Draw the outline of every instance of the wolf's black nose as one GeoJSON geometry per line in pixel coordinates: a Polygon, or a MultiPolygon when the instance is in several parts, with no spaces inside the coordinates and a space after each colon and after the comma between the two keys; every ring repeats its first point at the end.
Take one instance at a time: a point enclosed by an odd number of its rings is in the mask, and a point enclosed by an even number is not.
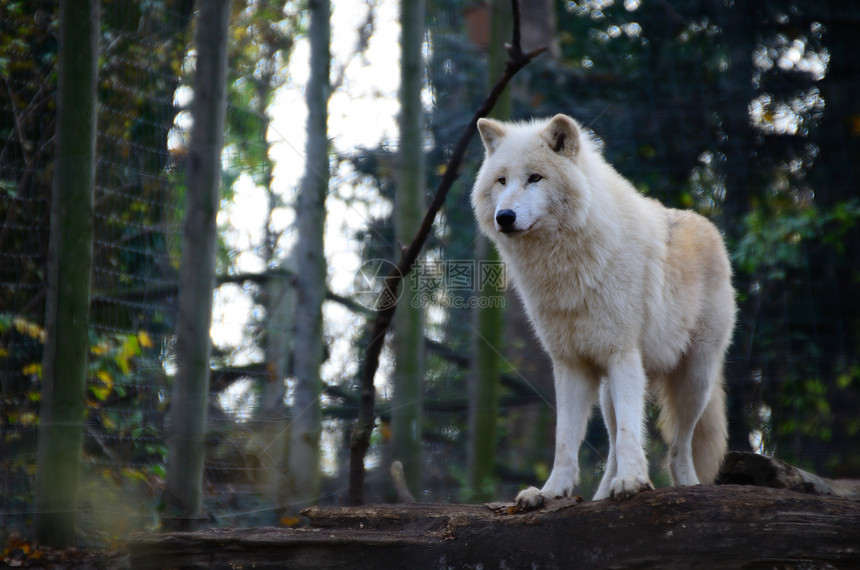
{"type": "Polygon", "coordinates": [[[514,211],[509,209],[504,209],[497,212],[496,217],[496,222],[500,227],[502,229],[510,229],[514,224],[516,219],[516,215],[514,211]]]}

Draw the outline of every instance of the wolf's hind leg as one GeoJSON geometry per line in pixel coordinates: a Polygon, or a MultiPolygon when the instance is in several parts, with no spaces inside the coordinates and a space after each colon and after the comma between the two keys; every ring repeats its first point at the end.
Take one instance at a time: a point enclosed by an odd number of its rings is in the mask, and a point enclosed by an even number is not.
{"type": "Polygon", "coordinates": [[[610,390],[609,392],[608,382],[605,381],[601,383],[600,392],[600,405],[604,422],[607,429],[609,444],[609,448],[605,471],[598,488],[592,500],[600,500],[608,498],[610,494],[610,484],[617,474],[617,466],[615,450],[615,441],[617,434],[617,425],[610,390]]]}
{"type": "MultiPolygon", "coordinates": [[[[721,359],[710,346],[693,345],[692,349],[684,358],[678,368],[667,380],[663,393],[663,408],[661,412],[661,421],[664,433],[669,444],[669,465],[673,480],[676,485],[695,485],[700,483],[701,475],[709,479],[710,475],[697,473],[694,457],[700,450],[694,450],[694,444],[700,444],[702,430],[709,430],[710,421],[702,421],[703,425],[698,426],[712,400],[721,408],[722,394],[715,394],[715,390],[723,390],[720,384],[721,372],[721,359]]],[[[713,411],[717,414],[725,412],[721,409],[713,411]]],[[[725,433],[721,436],[725,441],[725,433]]]]}

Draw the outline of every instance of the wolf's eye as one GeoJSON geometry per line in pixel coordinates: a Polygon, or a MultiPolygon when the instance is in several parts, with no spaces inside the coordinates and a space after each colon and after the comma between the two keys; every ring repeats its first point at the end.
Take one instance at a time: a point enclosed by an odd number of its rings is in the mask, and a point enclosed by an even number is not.
{"type": "Polygon", "coordinates": [[[543,178],[541,175],[537,174],[531,174],[527,181],[529,183],[535,183],[539,181],[543,178]]]}
{"type": "Polygon", "coordinates": [[[504,186],[506,183],[506,179],[505,177],[501,177],[498,179],[498,183],[504,186]]]}

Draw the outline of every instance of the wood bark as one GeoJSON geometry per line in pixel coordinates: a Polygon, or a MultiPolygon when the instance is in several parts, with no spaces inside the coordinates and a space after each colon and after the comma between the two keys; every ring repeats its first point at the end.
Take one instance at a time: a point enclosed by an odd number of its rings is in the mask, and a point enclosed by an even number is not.
{"type": "Polygon", "coordinates": [[[477,505],[380,505],[361,507],[315,507],[304,511],[303,526],[296,528],[216,529],[192,533],[137,536],[129,545],[132,568],[182,567],[187,568],[416,568],[626,568],[695,569],[846,568],[860,566],[860,501],[759,487],[730,485],[669,488],[646,492],[624,502],[604,501],[581,503],[575,498],[552,501],[539,511],[515,512],[511,504],[477,505]]]}
{"type": "Polygon", "coordinates": [[[57,101],[56,163],[52,190],[45,329],[47,333],[43,358],[41,402],[36,477],[34,530],[38,541],[53,546],[74,545],[77,504],[77,483],[80,467],[88,346],[88,318],[91,281],[96,125],[96,90],[99,28],[99,3],[95,0],[66,0],[60,3],[59,86],[57,101]]]}
{"type": "Polygon", "coordinates": [[[195,42],[197,54],[192,108],[193,123],[188,155],[186,210],[183,230],[176,349],[177,372],[171,394],[170,429],[168,440],[168,460],[163,523],[169,529],[195,529],[201,520],[205,428],[209,386],[210,337],[212,297],[215,282],[216,226],[219,198],[221,162],[226,105],[227,39],[230,14],[230,0],[204,0],[200,3],[195,42]]]}

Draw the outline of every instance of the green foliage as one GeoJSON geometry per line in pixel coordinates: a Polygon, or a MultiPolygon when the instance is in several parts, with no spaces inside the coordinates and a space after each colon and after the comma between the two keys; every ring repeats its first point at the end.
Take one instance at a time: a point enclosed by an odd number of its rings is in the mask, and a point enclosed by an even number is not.
{"type": "MultiPolygon", "coordinates": [[[[14,2],[0,1],[0,72],[5,86],[0,92],[0,212],[0,220],[7,220],[0,235],[0,252],[15,252],[15,257],[7,257],[0,265],[0,282],[11,284],[26,283],[42,283],[45,278],[43,263],[47,248],[47,239],[42,242],[32,239],[32,228],[46,227],[52,173],[54,94],[56,89],[57,25],[55,18],[58,3],[34,0],[14,2]]],[[[4,286],[0,292],[0,313],[27,313],[27,318],[44,313],[43,304],[33,297],[33,288],[4,286]]]]}
{"type": "MultiPolygon", "coordinates": [[[[156,367],[160,350],[145,330],[134,334],[113,333],[100,336],[91,330],[90,339],[85,418],[86,441],[84,458],[85,472],[83,500],[99,504],[115,520],[113,525],[105,525],[103,519],[95,518],[82,526],[86,533],[97,532],[95,539],[117,539],[142,528],[136,521],[141,509],[140,494],[152,496],[164,476],[164,464],[167,452],[161,427],[165,404],[157,401],[151,390],[140,388],[151,378],[149,371],[156,367]]],[[[30,446],[34,443],[25,430],[39,424],[41,350],[45,340],[45,331],[36,323],[17,316],[0,314],[0,371],[19,370],[21,381],[16,387],[6,383],[3,395],[0,423],[4,427],[1,445],[8,453],[4,467],[5,477],[32,476],[35,469],[35,455],[30,446]]],[[[25,510],[33,499],[29,492],[9,498],[25,510]]]]}
{"type": "MultiPolygon", "coordinates": [[[[180,215],[174,195],[174,170],[183,157],[168,150],[168,136],[178,109],[173,100],[186,57],[193,0],[102,2],[100,54],[98,76],[98,156],[95,201],[93,296],[91,303],[90,357],[87,370],[84,463],[109,465],[110,481],[133,488],[155,488],[164,472],[162,336],[173,329],[169,295],[175,275],[178,246],[176,227],[180,215]]],[[[0,372],[3,376],[0,422],[3,428],[3,481],[32,475],[40,397],[44,302],[44,264],[48,239],[47,215],[53,169],[57,42],[57,1],[25,0],[18,2],[0,1],[0,58],[6,87],[0,94],[0,219],[5,220],[0,235],[0,251],[16,253],[0,264],[0,372]]],[[[4,517],[7,511],[26,512],[31,496],[22,503],[3,503],[4,517]]]]}
{"type": "MultiPolygon", "coordinates": [[[[851,408],[860,393],[856,382],[857,364],[833,364],[834,352],[825,335],[837,317],[826,317],[831,300],[820,295],[834,284],[816,271],[842,259],[850,253],[860,220],[860,201],[852,197],[830,207],[775,198],[744,216],[743,229],[735,246],[733,259],[743,279],[753,285],[739,293],[754,311],[749,316],[756,320],[756,332],[752,346],[762,363],[759,369],[769,413],[757,419],[759,428],[766,436],[765,446],[786,459],[804,464],[811,469],[835,469],[841,473],[860,462],[856,456],[846,452],[841,443],[852,439],[859,425],[851,408]]],[[[857,276],[848,273],[849,280],[856,284],[857,276]]]]}
{"type": "Polygon", "coordinates": [[[257,2],[234,2],[232,22],[230,27],[227,128],[225,142],[227,164],[224,170],[224,197],[232,200],[234,183],[240,174],[250,175],[255,185],[267,187],[271,184],[272,166],[269,155],[268,130],[269,122],[268,109],[278,91],[285,83],[287,78],[286,69],[299,28],[299,11],[291,8],[285,11],[283,2],[265,0],[257,2]]]}
{"type": "Polygon", "coordinates": [[[787,205],[783,207],[758,208],[747,213],[743,221],[743,230],[733,252],[733,261],[738,269],[764,280],[784,280],[789,271],[803,269],[807,264],[810,247],[830,246],[838,253],[844,253],[843,237],[860,221],[860,201],[852,199],[837,204],[831,209],[822,212],[814,205],[787,205]]]}

